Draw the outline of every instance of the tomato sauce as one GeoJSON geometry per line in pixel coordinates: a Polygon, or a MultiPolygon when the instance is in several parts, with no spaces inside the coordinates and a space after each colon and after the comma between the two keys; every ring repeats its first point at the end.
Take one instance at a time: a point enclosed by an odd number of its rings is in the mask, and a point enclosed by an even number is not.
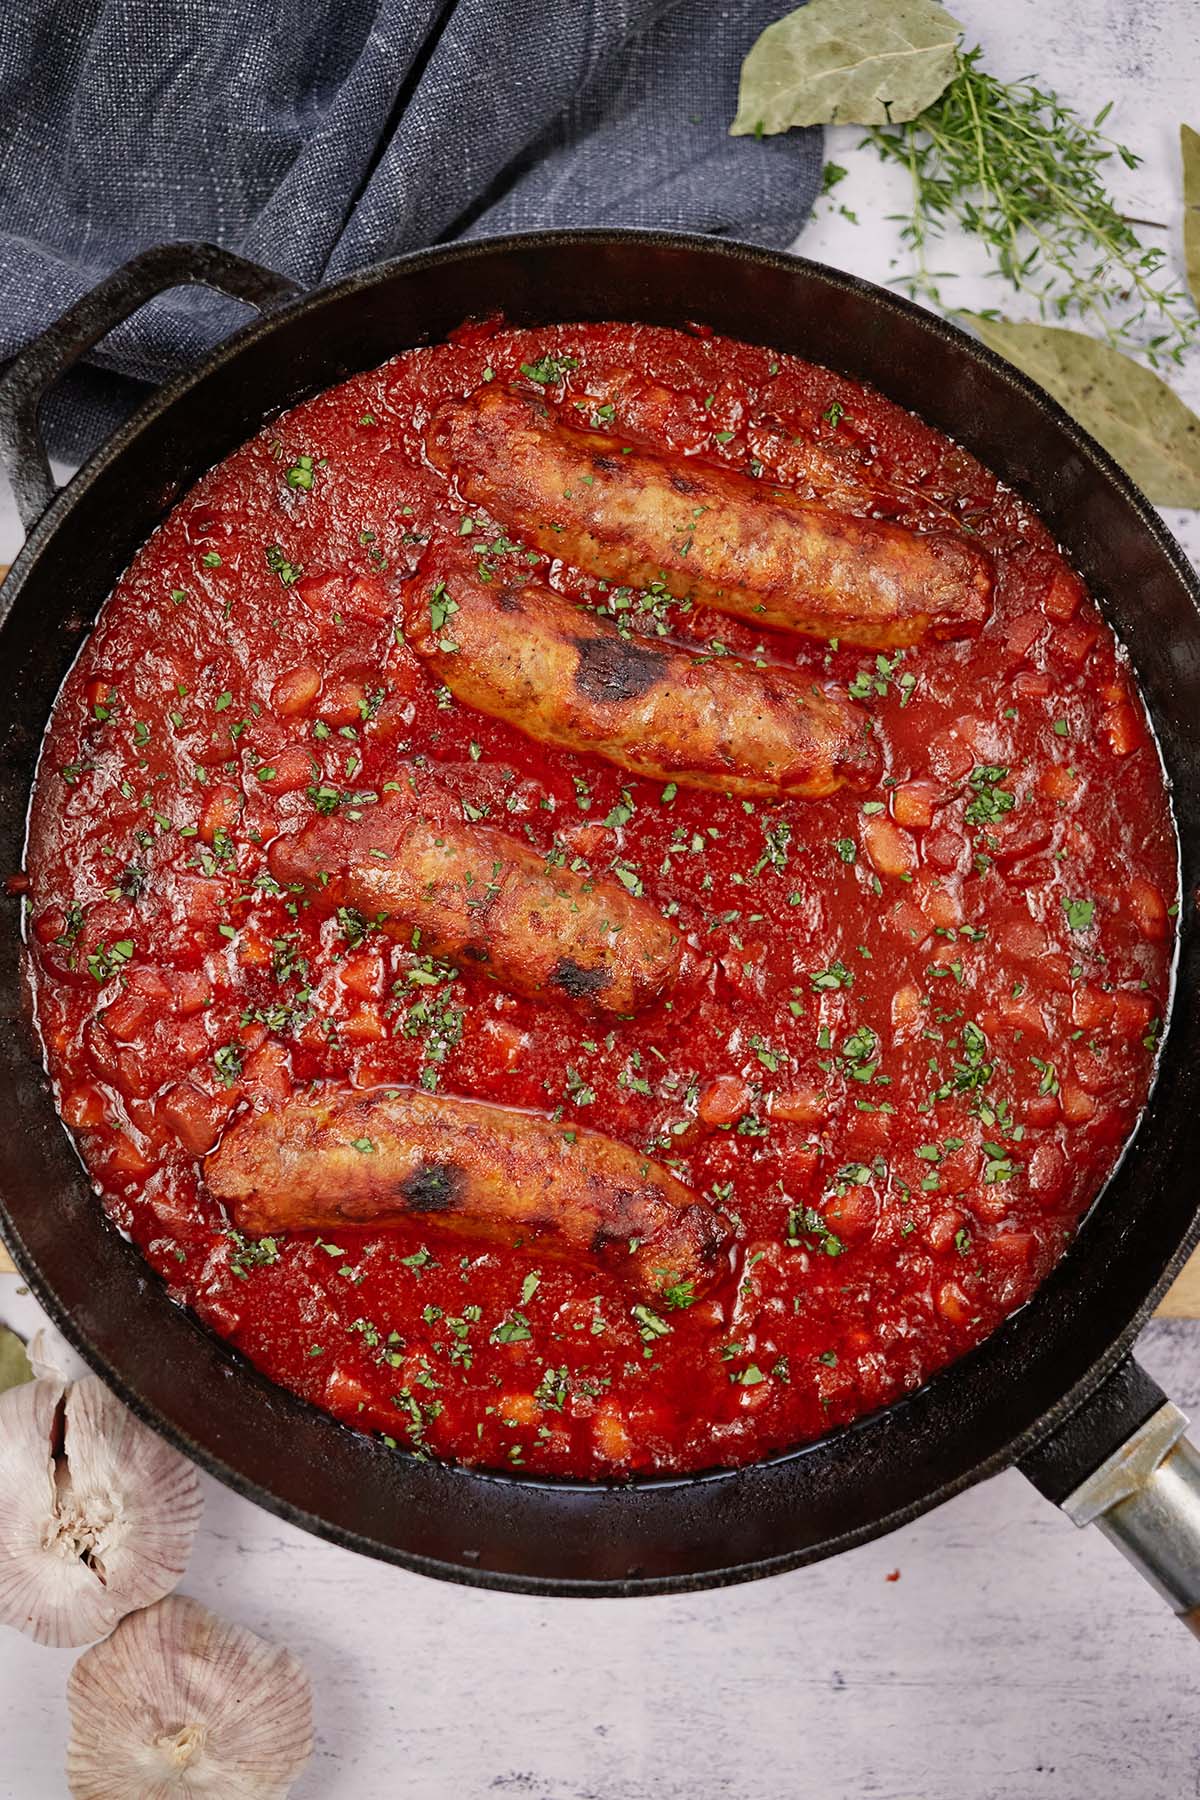
{"type": "Polygon", "coordinates": [[[617,324],[518,331],[492,320],[345,382],[277,419],[202,479],[137,555],[106,605],[54,708],[34,799],[27,869],[36,1010],[59,1105],[107,1211],[182,1302],[280,1384],[396,1446],[466,1462],[585,1477],[741,1463],[814,1437],[913,1390],[1024,1303],[1060,1255],[1144,1105],[1169,992],[1176,849],[1161,764],[1124,654],[1037,517],[964,451],[878,394],[817,366],[707,335],[617,324]],[[648,594],[612,589],[512,545],[424,464],[421,432],[434,405],[492,380],[542,395],[564,415],[825,496],[833,506],[970,532],[995,559],[996,603],[982,637],[884,656],[788,637],[648,594]],[[389,1227],[244,1240],[204,1188],[200,1160],[238,1113],[320,1080],[411,1085],[533,1109],[609,1133],[662,1160],[733,1222],[736,1250],[713,1288],[637,1308],[608,1272],[551,1257],[536,1240],[501,1248],[458,1240],[418,1217],[389,1227]],[[545,751],[507,726],[468,711],[432,682],[397,632],[396,590],[452,537],[637,627],[718,653],[752,652],[840,684],[872,714],[885,772],[873,791],[776,806],[632,778],[592,758],[545,751]],[[583,870],[610,872],[671,917],[690,946],[695,975],[645,1013],[617,1022],[560,1001],[526,999],[393,942],[348,908],[326,918],[269,876],[269,845],[323,811],[372,804],[408,759],[425,758],[464,809],[583,870]]]}

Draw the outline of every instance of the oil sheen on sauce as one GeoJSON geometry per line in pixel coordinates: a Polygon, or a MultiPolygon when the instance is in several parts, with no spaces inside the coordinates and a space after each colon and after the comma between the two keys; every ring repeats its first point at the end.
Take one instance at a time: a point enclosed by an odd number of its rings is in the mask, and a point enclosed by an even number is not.
{"type": "Polygon", "coordinates": [[[1175,895],[1174,839],[1160,764],[1124,654],[1036,516],[960,449],[882,397],[816,366],[710,336],[619,324],[514,331],[493,320],[344,383],[279,418],[202,479],[133,559],[57,700],[36,789],[28,864],[36,1007],[59,1103],[106,1209],[181,1301],[271,1377],[350,1424],[427,1455],[581,1477],[742,1463],[826,1432],[910,1391],[983,1338],[1044,1278],[1111,1167],[1145,1100],[1167,998],[1175,895]],[[565,416],[918,527],[967,529],[996,562],[995,608],[981,638],[882,655],[787,637],[648,594],[605,587],[513,544],[423,463],[422,428],[437,403],[493,380],[543,397],[565,416]],[[243,1240],[202,1185],[199,1160],[241,1110],[330,1078],[476,1097],[563,1117],[647,1150],[720,1207],[736,1228],[728,1274],[697,1299],[683,1289],[638,1307],[609,1273],[547,1255],[536,1239],[500,1248],[464,1243],[415,1218],[393,1228],[243,1240]],[[885,773],[870,793],[768,805],[634,778],[592,758],[552,752],[457,704],[425,674],[397,631],[396,589],[450,537],[499,574],[524,569],[636,630],[720,653],[755,654],[842,685],[872,715],[885,773]],[[323,919],[269,876],[269,844],[324,811],[371,804],[412,758],[424,758],[461,807],[578,869],[610,873],[668,915],[688,942],[687,969],[671,997],[628,1021],[519,996],[389,939],[349,909],[323,919]]]}

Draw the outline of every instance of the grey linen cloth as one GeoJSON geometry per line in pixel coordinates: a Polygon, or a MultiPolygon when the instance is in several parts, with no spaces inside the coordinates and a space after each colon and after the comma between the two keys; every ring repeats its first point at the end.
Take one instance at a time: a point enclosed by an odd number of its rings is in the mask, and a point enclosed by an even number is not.
{"type": "MultiPolygon", "coordinates": [[[[782,245],[794,239],[816,195],[822,162],[819,130],[766,139],[728,137],[741,61],[762,28],[788,8],[785,0],[273,0],[7,0],[0,23],[0,356],[6,359],[104,275],[141,249],[166,241],[211,240],[312,286],[418,246],[521,229],[590,224],[674,228],[782,245]]],[[[243,319],[242,309],[198,290],[161,298],[111,335],[47,408],[51,448],[77,460],[154,384],[190,366],[243,319]]]]}

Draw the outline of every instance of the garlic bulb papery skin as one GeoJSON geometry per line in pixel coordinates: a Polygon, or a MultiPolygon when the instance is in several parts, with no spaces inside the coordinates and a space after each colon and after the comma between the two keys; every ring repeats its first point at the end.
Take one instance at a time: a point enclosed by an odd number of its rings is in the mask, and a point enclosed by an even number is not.
{"type": "Polygon", "coordinates": [[[292,1653],[216,1616],[187,1596],[173,1595],[150,1608],[127,1617],[107,1640],[86,1652],[75,1665],[68,1684],[71,1733],[67,1756],[68,1788],[75,1800],[283,1800],[312,1753],[312,1699],[308,1675],[292,1653]]]}
{"type": "Polygon", "coordinates": [[[0,1620],[50,1646],[86,1645],[110,1631],[127,1612],[160,1599],[177,1584],[187,1564],[202,1506],[196,1469],[134,1417],[94,1376],[69,1384],[59,1380],[35,1380],[0,1394],[0,1620]]]}
{"type": "Polygon", "coordinates": [[[34,1332],[27,1345],[27,1353],[35,1378],[68,1381],[88,1376],[89,1371],[83,1360],[62,1335],[51,1324],[43,1324],[34,1332]]]}

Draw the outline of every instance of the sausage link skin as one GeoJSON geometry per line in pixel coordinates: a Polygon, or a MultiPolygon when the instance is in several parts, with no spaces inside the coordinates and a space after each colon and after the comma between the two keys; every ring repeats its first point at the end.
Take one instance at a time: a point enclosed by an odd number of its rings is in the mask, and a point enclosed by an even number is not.
{"type": "Polygon", "coordinates": [[[426,435],[426,455],[470,503],[484,507],[500,524],[545,552],[600,578],[642,589],[659,581],[672,596],[780,629],[878,648],[907,647],[926,639],[977,635],[987,617],[992,585],[991,564],[983,551],[953,532],[917,533],[894,523],[850,516],[745,476],[682,456],[669,461],[605,435],[554,423],[539,405],[511,393],[489,389],[437,409],[426,435]]]}
{"type": "Polygon", "coordinates": [[[696,1287],[713,1276],[730,1232],[716,1212],[662,1166],[610,1137],[488,1103],[397,1089],[354,1090],[340,1085],[313,1093],[298,1093],[268,1113],[247,1113],[234,1123],[204,1164],[205,1181],[240,1230],[255,1236],[298,1230],[395,1225],[418,1217],[457,1234],[511,1246],[531,1232],[545,1235],[547,1252],[603,1266],[644,1299],[655,1300],[666,1285],[691,1280],[696,1287]]]}
{"type": "MultiPolygon", "coordinates": [[[[810,437],[797,437],[777,418],[767,414],[744,423],[746,448],[770,466],[776,478],[799,498],[851,515],[868,509],[875,517],[888,517],[906,502],[919,504],[926,513],[941,518],[943,528],[958,536],[961,522],[942,499],[904,479],[882,475],[862,449],[852,443],[822,442],[810,437]]],[[[693,437],[692,425],[710,433],[713,422],[697,397],[682,395],[636,370],[620,369],[607,373],[595,394],[573,395],[563,420],[583,431],[590,427],[574,413],[593,414],[603,405],[615,405],[620,423],[603,428],[610,437],[622,430],[643,441],[663,445],[662,455],[672,452],[688,457],[687,440],[693,437]]]]}
{"type": "Polygon", "coordinates": [[[481,582],[471,568],[447,561],[445,582],[417,576],[401,596],[406,640],[456,697],[477,710],[505,721],[539,742],[601,757],[632,773],[741,796],[822,798],[847,785],[868,786],[878,773],[878,755],[866,713],[810,681],[782,668],[753,669],[733,659],[706,657],[622,635],[610,621],[587,612],[540,584],[513,587],[481,582]],[[430,615],[434,602],[447,613],[444,626],[435,630],[430,615]]]}
{"type": "Polygon", "coordinates": [[[298,834],[275,840],[268,862],[277,881],[304,884],[326,907],[350,905],[407,945],[418,930],[420,950],[484,972],[507,990],[534,997],[586,1002],[605,1012],[627,1016],[653,1002],[679,974],[681,938],[650,904],[631,895],[613,879],[586,876],[557,865],[507,833],[455,818],[447,795],[436,793],[429,782],[410,783],[353,821],[340,816],[318,819],[298,834]]]}

